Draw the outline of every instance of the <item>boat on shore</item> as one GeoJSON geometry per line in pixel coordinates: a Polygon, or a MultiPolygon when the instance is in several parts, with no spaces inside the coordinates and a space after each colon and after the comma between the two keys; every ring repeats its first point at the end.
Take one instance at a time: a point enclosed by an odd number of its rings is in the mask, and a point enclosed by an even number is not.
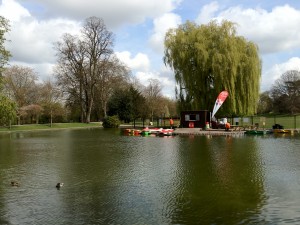
{"type": "Polygon", "coordinates": [[[245,134],[258,135],[263,135],[271,133],[269,130],[247,130],[246,129],[245,134]]]}
{"type": "Polygon", "coordinates": [[[129,135],[140,136],[138,135],[145,136],[170,136],[174,135],[174,129],[155,128],[149,128],[147,127],[141,130],[135,129],[124,129],[124,133],[125,135],[129,135]]]}
{"type": "Polygon", "coordinates": [[[151,128],[145,127],[147,128],[142,129],[140,133],[141,135],[146,136],[153,134],[155,135],[162,131],[164,129],[162,128],[151,128]]]}
{"type": "Polygon", "coordinates": [[[161,136],[159,137],[166,136],[173,136],[174,134],[174,129],[162,129],[158,134],[157,132],[157,136],[161,136]]]}
{"type": "Polygon", "coordinates": [[[281,129],[274,129],[271,131],[275,134],[293,134],[293,130],[281,129]]]}
{"type": "Polygon", "coordinates": [[[141,131],[142,130],[136,129],[124,129],[124,134],[130,136],[131,135],[135,136],[140,135],[141,131]]]}

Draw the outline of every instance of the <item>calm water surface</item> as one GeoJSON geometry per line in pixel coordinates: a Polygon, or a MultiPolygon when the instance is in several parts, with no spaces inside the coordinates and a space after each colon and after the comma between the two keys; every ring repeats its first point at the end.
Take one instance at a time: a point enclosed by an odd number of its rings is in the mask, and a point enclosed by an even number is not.
{"type": "Polygon", "coordinates": [[[107,130],[99,129],[26,132],[7,134],[0,134],[0,224],[16,225],[23,224],[54,224],[58,225],[73,224],[142,224],[156,225],[161,224],[300,224],[300,136],[249,136],[235,137],[177,136],[169,138],[124,136],[120,134],[120,130],[107,130]],[[21,183],[20,187],[11,187],[10,183],[13,179],[21,183]],[[55,189],[56,182],[63,182],[64,186],[59,190],[55,189]]]}

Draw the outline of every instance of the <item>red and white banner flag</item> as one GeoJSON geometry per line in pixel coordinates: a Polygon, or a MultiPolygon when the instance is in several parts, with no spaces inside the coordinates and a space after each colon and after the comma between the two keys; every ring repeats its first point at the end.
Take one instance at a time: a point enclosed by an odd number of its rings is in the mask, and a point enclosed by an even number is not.
{"type": "Polygon", "coordinates": [[[226,99],[228,95],[228,92],[226,91],[222,91],[218,96],[215,103],[212,114],[212,118],[214,118],[214,116],[223,103],[226,99]]]}

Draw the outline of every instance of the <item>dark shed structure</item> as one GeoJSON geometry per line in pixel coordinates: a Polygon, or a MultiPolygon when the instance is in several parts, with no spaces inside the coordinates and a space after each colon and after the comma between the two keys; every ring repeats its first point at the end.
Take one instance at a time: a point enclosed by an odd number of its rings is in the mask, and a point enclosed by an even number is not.
{"type": "Polygon", "coordinates": [[[206,124],[206,122],[210,122],[210,112],[207,110],[200,110],[198,111],[182,111],[181,114],[181,119],[180,123],[181,127],[186,128],[205,128],[206,124]]]}

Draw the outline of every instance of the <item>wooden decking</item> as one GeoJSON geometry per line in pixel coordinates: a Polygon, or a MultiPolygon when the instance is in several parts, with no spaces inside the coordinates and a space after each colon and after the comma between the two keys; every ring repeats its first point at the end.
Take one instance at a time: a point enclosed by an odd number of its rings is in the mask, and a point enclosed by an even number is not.
{"type": "MultiPolygon", "coordinates": [[[[172,132],[176,135],[202,135],[221,136],[240,136],[245,134],[245,131],[248,129],[231,129],[228,131],[223,130],[225,129],[213,129],[203,130],[199,128],[176,128],[174,132],[172,132]]],[[[287,129],[292,132],[289,133],[291,134],[300,134],[300,130],[298,129],[287,129]]]]}
{"type": "Polygon", "coordinates": [[[202,130],[199,128],[177,128],[173,133],[177,135],[204,135],[223,136],[237,136],[244,135],[245,131],[239,130],[234,130],[226,131],[223,129],[214,129],[202,130]]]}

